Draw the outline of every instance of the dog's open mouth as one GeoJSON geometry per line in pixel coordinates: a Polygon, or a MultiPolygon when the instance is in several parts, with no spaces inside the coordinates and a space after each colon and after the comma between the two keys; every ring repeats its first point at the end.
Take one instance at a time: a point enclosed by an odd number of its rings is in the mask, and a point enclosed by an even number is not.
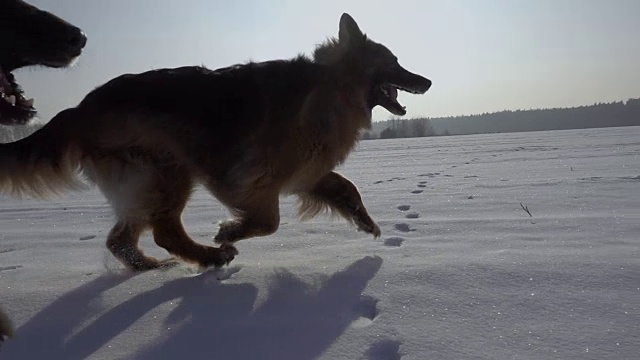
{"type": "Polygon", "coordinates": [[[382,85],[377,86],[374,90],[374,101],[376,105],[380,105],[393,114],[401,116],[406,114],[406,107],[400,104],[397,99],[398,95],[398,90],[404,91],[413,94],[422,94],[427,90],[421,91],[421,90],[405,88],[394,84],[387,83],[382,85]]]}
{"type": "Polygon", "coordinates": [[[34,100],[25,96],[24,92],[20,86],[15,80],[15,78],[10,69],[0,65],[0,119],[7,120],[9,124],[23,124],[27,122],[36,115],[36,110],[33,106],[34,100]]]}

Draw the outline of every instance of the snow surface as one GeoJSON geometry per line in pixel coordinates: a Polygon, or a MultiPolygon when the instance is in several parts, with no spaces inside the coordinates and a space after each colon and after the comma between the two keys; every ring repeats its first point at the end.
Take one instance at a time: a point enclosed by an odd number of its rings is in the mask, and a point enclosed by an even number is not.
{"type": "MultiPolygon", "coordinates": [[[[113,219],[103,197],[96,191],[77,193],[55,201],[0,199],[0,305],[13,316],[18,335],[3,346],[0,359],[423,359],[638,359],[640,352],[640,127],[364,141],[340,171],[356,183],[371,214],[381,227],[383,235],[377,241],[342,222],[323,217],[302,224],[294,219],[293,198],[283,198],[281,228],[272,236],[239,242],[240,255],[226,269],[198,274],[189,266],[130,275],[106,252],[104,241],[113,219]]],[[[228,212],[200,188],[184,215],[187,229],[199,242],[210,243],[218,221],[228,218],[228,212]]],[[[146,233],[141,243],[148,255],[165,256],[146,233]]]]}

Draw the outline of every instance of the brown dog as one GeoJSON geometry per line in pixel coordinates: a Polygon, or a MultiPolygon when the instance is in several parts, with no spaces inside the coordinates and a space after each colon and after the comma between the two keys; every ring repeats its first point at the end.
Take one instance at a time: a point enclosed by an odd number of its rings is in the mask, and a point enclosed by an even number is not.
{"type": "Polygon", "coordinates": [[[424,94],[431,85],[430,80],[401,68],[391,50],[365,37],[349,14],[342,14],[338,37],[316,47],[313,59],[301,56],[293,59],[244,64],[212,71],[202,67],[187,67],[157,70],[118,77],[89,93],[77,107],[61,112],[39,131],[24,139],[0,146],[0,193],[41,196],[73,189],[81,185],[75,171],[80,168],[91,182],[98,186],[113,207],[118,220],[107,238],[107,246],[116,257],[134,271],[175,264],[173,259],[160,260],[144,255],[137,245],[141,232],[150,229],[157,244],[175,256],[203,267],[220,266],[230,262],[238,252],[233,245],[238,240],[275,233],[279,225],[279,195],[295,193],[300,199],[299,217],[309,218],[328,208],[335,211],[364,231],[378,237],[381,231],[369,215],[355,184],[332,170],[343,162],[356,143],[361,130],[370,127],[372,109],[379,104],[398,116],[406,113],[397,100],[397,89],[424,94]],[[220,248],[197,244],[187,234],[180,219],[195,184],[202,184],[234,214],[234,219],[222,223],[215,239],[220,248]]]}

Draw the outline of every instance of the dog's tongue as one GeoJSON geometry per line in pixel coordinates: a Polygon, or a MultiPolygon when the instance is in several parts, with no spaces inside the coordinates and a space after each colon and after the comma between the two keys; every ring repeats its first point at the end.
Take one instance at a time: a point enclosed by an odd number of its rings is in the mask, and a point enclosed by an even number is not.
{"type": "Polygon", "coordinates": [[[388,93],[390,98],[394,100],[396,100],[398,95],[398,92],[396,88],[392,86],[389,86],[388,93]]]}
{"type": "Polygon", "coordinates": [[[403,115],[407,113],[404,108],[397,100],[398,92],[396,88],[390,86],[387,90],[388,96],[384,97],[381,105],[392,113],[396,115],[403,115]]]}

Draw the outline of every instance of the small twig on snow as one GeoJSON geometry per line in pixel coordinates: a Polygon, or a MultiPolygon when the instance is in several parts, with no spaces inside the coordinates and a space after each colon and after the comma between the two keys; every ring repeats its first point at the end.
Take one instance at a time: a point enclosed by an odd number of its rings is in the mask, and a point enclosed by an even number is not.
{"type": "Polygon", "coordinates": [[[531,218],[532,216],[532,215],[527,206],[524,206],[521,202],[520,204],[521,206],[524,211],[527,212],[527,215],[528,213],[531,218]]]}

